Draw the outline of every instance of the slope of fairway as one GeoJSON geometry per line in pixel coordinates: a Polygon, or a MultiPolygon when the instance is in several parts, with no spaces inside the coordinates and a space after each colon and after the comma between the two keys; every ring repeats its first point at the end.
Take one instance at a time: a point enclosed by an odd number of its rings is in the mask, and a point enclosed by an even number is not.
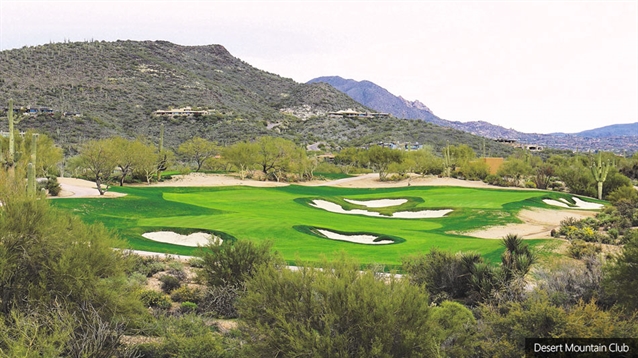
{"type": "MultiPolygon", "coordinates": [[[[318,261],[322,255],[329,257],[339,251],[345,251],[363,263],[381,263],[392,266],[400,264],[403,256],[428,251],[433,247],[455,252],[474,250],[490,260],[498,260],[502,249],[499,241],[451,234],[449,232],[465,232],[483,227],[521,222],[515,216],[523,208],[552,208],[541,200],[569,197],[563,194],[539,191],[480,189],[455,187],[413,187],[370,189],[323,187],[309,187],[292,185],[278,188],[259,188],[242,186],[201,188],[191,187],[126,187],[113,189],[129,195],[113,199],[68,199],[55,201],[54,205],[67,209],[82,216],[89,222],[101,222],[120,233],[133,249],[191,255],[196,249],[151,241],[140,236],[144,232],[168,229],[185,234],[203,230],[222,234],[234,239],[259,241],[270,240],[286,260],[318,261]],[[422,219],[405,219],[332,213],[309,205],[316,198],[341,205],[346,209],[366,209],[389,215],[394,212],[433,209],[453,209],[446,217],[422,219]],[[314,227],[352,234],[363,233],[393,236],[402,239],[390,245],[368,245],[332,240],[295,229],[295,227],[314,227]],[[370,208],[350,203],[343,199],[361,200],[386,199],[407,199],[406,203],[392,207],[370,208]]],[[[527,240],[531,245],[538,245],[545,240],[527,240]]]]}

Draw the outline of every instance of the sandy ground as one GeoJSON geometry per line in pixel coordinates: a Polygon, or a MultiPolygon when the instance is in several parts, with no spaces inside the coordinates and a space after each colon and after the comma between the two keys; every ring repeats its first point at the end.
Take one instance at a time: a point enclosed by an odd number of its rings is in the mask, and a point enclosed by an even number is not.
{"type": "Polygon", "coordinates": [[[573,217],[579,219],[595,216],[596,212],[575,210],[560,210],[542,209],[534,208],[536,209],[522,210],[517,217],[524,222],[520,224],[511,224],[500,226],[496,226],[474,231],[461,233],[464,235],[481,238],[492,239],[500,239],[509,234],[517,234],[524,238],[551,238],[551,229],[559,229],[561,221],[569,217],[573,217]]]}
{"type": "Polygon", "coordinates": [[[313,200],[310,204],[311,206],[335,213],[344,214],[362,215],[374,217],[395,218],[413,219],[432,218],[439,218],[453,211],[449,209],[439,210],[404,211],[399,212],[395,212],[390,216],[381,215],[379,212],[374,212],[358,209],[346,210],[341,206],[337,204],[323,200],[313,200]]]}
{"type": "MultiPolygon", "coordinates": [[[[207,245],[212,237],[212,235],[207,233],[199,232],[188,235],[184,235],[180,234],[170,231],[158,231],[156,232],[151,232],[142,234],[143,237],[154,241],[166,243],[192,247],[203,246],[207,245]]],[[[219,241],[220,245],[222,241],[220,238],[215,239],[219,241]]]]}
{"type": "Polygon", "coordinates": [[[576,197],[572,197],[572,199],[575,203],[575,206],[569,206],[571,205],[567,200],[563,198],[559,199],[559,201],[550,199],[544,199],[543,202],[549,205],[557,206],[566,208],[581,209],[592,209],[596,210],[600,209],[605,205],[596,203],[586,202],[576,197]]]}
{"type": "Polygon", "coordinates": [[[366,244],[373,244],[371,245],[380,244],[391,244],[394,242],[390,240],[373,241],[379,237],[371,235],[346,235],[340,234],[327,230],[317,229],[318,232],[330,239],[342,241],[346,241],[355,243],[366,244]]]}
{"type": "Polygon", "coordinates": [[[229,175],[219,174],[192,173],[187,175],[174,175],[171,180],[164,181],[159,183],[152,184],[152,186],[182,187],[193,186],[232,186],[239,185],[257,187],[271,187],[286,186],[290,184],[286,183],[282,183],[269,181],[260,181],[248,179],[242,180],[237,177],[229,175]]]}
{"type": "Polygon", "coordinates": [[[57,198],[72,197],[118,197],[126,195],[126,194],[107,191],[103,196],[100,196],[95,183],[90,181],[80,179],[72,178],[59,177],[57,179],[60,184],[62,190],[57,198]]]}
{"type": "Polygon", "coordinates": [[[407,199],[387,199],[371,200],[361,201],[348,199],[344,199],[346,202],[357,205],[365,206],[371,208],[378,208],[396,206],[401,205],[407,202],[407,199]]]}

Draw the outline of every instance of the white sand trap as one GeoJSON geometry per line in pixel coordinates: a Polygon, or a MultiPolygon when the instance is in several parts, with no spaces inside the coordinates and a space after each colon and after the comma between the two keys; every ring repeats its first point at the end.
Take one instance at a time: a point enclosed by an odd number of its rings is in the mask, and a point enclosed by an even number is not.
{"type": "MultiPolygon", "coordinates": [[[[150,240],[166,243],[192,247],[203,246],[207,245],[209,241],[213,236],[210,234],[201,232],[193,233],[189,235],[184,235],[169,231],[160,231],[156,232],[145,233],[141,235],[150,240]]],[[[214,239],[219,240],[219,245],[223,241],[217,237],[214,239]]]]}
{"type": "Polygon", "coordinates": [[[578,209],[600,209],[605,205],[596,203],[586,202],[576,197],[572,197],[572,199],[575,203],[575,206],[571,206],[569,202],[566,199],[562,198],[558,200],[548,199],[544,199],[543,202],[550,205],[567,208],[578,209]]]}
{"type": "Polygon", "coordinates": [[[347,199],[343,200],[352,204],[364,206],[372,208],[376,208],[396,206],[401,205],[407,202],[407,199],[386,199],[370,200],[362,201],[347,199]]]}
{"type": "Polygon", "coordinates": [[[340,205],[324,200],[313,200],[309,205],[334,213],[345,214],[362,215],[375,217],[392,218],[417,219],[424,218],[435,218],[442,217],[453,210],[450,209],[436,210],[408,211],[396,212],[391,216],[386,216],[379,213],[360,209],[346,210],[340,205]]]}
{"type": "Polygon", "coordinates": [[[391,244],[394,242],[391,240],[383,240],[375,242],[374,240],[378,238],[377,236],[369,235],[344,235],[340,234],[327,230],[317,229],[318,232],[330,239],[342,241],[345,241],[362,244],[391,244]]]}

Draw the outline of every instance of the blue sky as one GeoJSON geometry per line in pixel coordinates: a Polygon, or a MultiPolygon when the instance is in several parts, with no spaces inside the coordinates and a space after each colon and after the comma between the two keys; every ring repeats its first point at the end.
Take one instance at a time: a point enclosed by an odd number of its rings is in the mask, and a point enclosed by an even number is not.
{"type": "Polygon", "coordinates": [[[258,68],[303,82],[319,76],[336,75],[357,80],[369,80],[409,100],[420,100],[442,118],[460,121],[481,120],[526,132],[574,132],[615,123],[638,123],[638,2],[525,1],[333,2],[227,2],[205,1],[189,2],[153,1],[18,1],[0,0],[0,50],[65,41],[104,40],[165,40],[184,45],[222,44],[235,56],[258,68]]]}

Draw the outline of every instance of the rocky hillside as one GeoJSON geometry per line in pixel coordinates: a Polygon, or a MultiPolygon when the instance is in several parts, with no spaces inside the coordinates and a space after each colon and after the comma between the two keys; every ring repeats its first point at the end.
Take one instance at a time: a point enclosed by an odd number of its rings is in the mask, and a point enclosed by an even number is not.
{"type": "MultiPolygon", "coordinates": [[[[69,152],[73,152],[77,145],[88,139],[119,135],[130,138],[141,136],[157,141],[161,122],[166,127],[165,144],[174,147],[195,135],[216,141],[223,145],[264,135],[282,136],[301,144],[325,143],[329,149],[350,145],[369,145],[381,142],[430,144],[437,150],[448,142],[452,144],[465,143],[479,151],[483,144],[483,138],[449,128],[445,128],[421,121],[411,121],[398,118],[344,118],[331,116],[327,113],[349,108],[361,112],[373,111],[326,83],[302,84],[255,68],[233,56],[221,45],[183,46],[161,41],[118,41],[114,42],[84,42],[49,44],[0,52],[0,103],[4,106],[13,97],[16,106],[24,109],[49,107],[54,113],[28,116],[23,114],[18,129],[35,128],[50,135],[69,152]],[[204,112],[196,116],[156,116],[155,111],[185,107],[204,112]]],[[[488,151],[494,155],[510,153],[512,149],[494,142],[487,142],[488,151]]],[[[412,102],[413,110],[430,112],[423,104],[412,102]]],[[[7,120],[0,120],[0,131],[7,131],[7,120]]]]}
{"type": "MultiPolygon", "coordinates": [[[[150,42],[119,41],[115,42],[86,42],[50,44],[0,52],[0,99],[5,107],[9,98],[13,98],[17,107],[50,107],[57,113],[76,112],[83,115],[72,119],[56,117],[57,121],[26,119],[31,124],[74,141],[77,136],[91,137],[121,134],[131,137],[139,135],[152,135],[158,131],[158,119],[151,116],[154,111],[162,109],[189,107],[210,110],[214,115],[210,122],[229,121],[248,121],[259,126],[248,131],[257,135],[267,122],[282,122],[288,118],[281,110],[293,111],[302,108],[305,116],[316,115],[344,108],[367,109],[330,86],[301,84],[274,74],[259,70],[231,55],[224,47],[219,45],[199,46],[181,46],[162,41],[150,42]]],[[[191,126],[193,130],[206,130],[212,123],[201,126],[191,126]]],[[[190,130],[178,134],[186,136],[190,130]]]]}

